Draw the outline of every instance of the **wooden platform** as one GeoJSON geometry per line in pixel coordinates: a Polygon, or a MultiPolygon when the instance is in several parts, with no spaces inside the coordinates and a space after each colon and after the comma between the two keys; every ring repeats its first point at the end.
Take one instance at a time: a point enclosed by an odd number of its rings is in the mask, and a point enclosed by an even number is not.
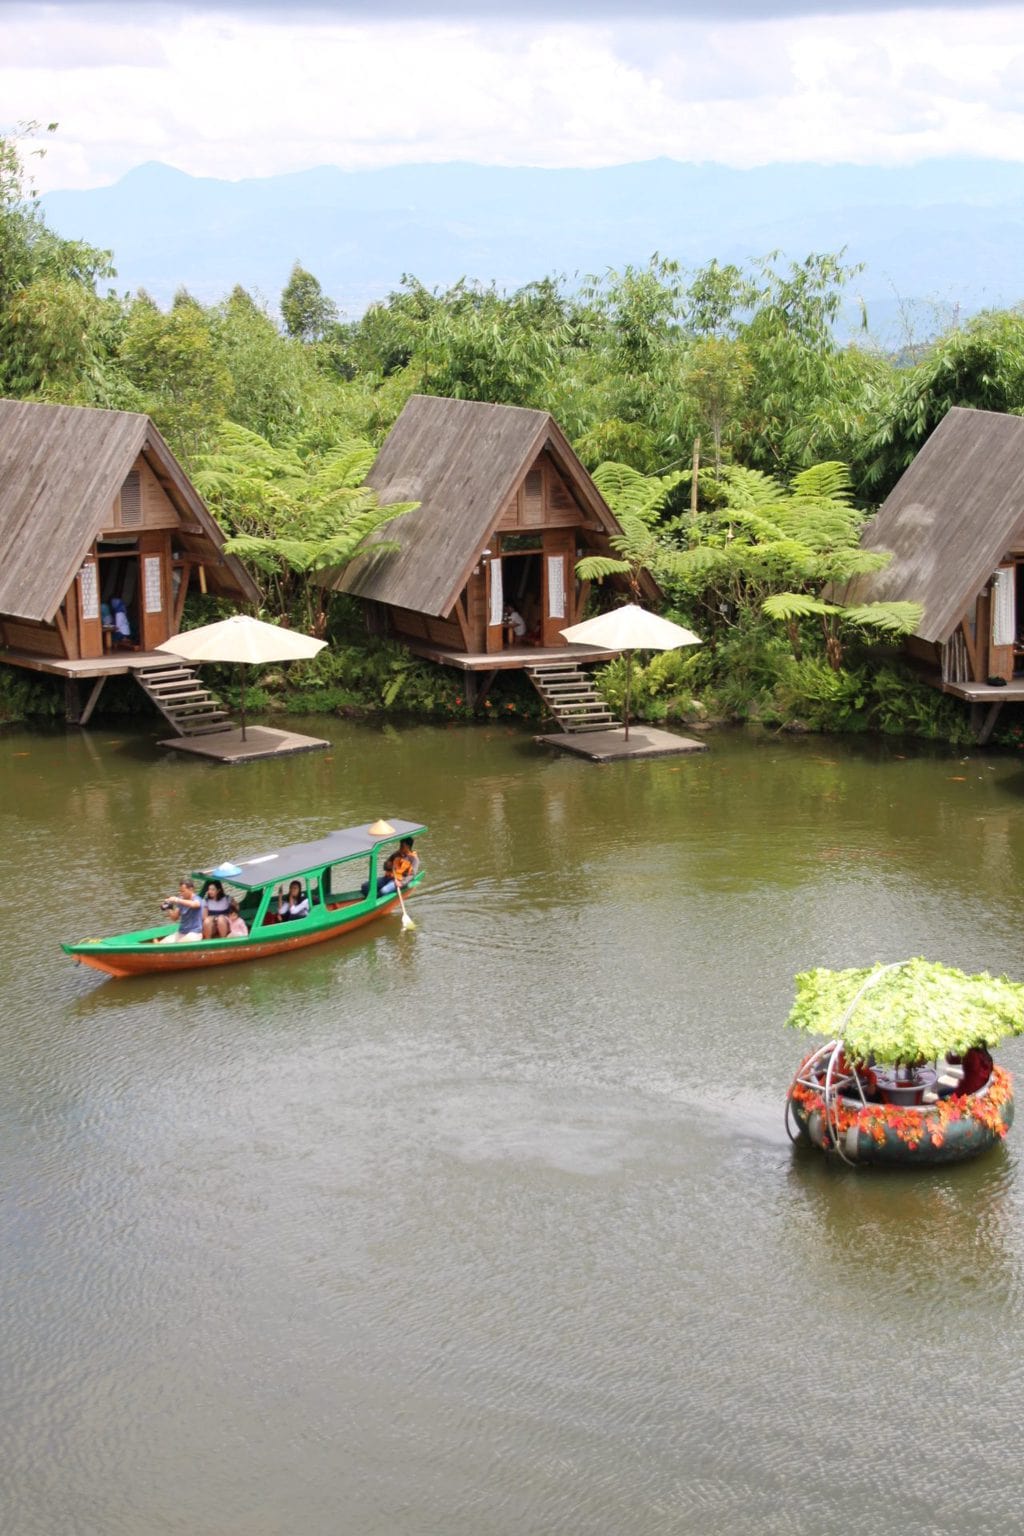
{"type": "Polygon", "coordinates": [[[81,680],[129,674],[137,667],[180,666],[180,659],[163,652],[115,651],[96,658],[68,660],[8,649],[0,649],[0,662],[37,672],[73,680],[81,680]]]}
{"type": "Polygon", "coordinates": [[[176,737],[160,741],[160,746],[190,755],[228,764],[233,764],[325,749],[332,745],[329,741],[261,726],[248,726],[244,742],[240,728],[191,738],[176,737]]]}
{"type": "MultiPolygon", "coordinates": [[[[1003,703],[1024,701],[1024,678],[1017,678],[1002,686],[971,682],[964,683],[939,681],[932,684],[945,693],[973,703],[1003,703]]],[[[933,681],[927,677],[925,681],[933,681]]]]}
{"type": "Polygon", "coordinates": [[[661,757],[707,751],[705,742],[646,726],[631,724],[628,741],[622,728],[606,731],[580,732],[575,734],[561,733],[536,737],[536,742],[601,763],[624,759],[661,757]]]}
{"type": "Polygon", "coordinates": [[[534,666],[563,662],[583,663],[608,661],[618,653],[605,649],[576,645],[565,645],[554,647],[530,646],[509,647],[497,652],[463,652],[398,636],[401,643],[412,653],[437,663],[451,666],[467,672],[489,672],[505,670],[521,670],[534,666]]]}

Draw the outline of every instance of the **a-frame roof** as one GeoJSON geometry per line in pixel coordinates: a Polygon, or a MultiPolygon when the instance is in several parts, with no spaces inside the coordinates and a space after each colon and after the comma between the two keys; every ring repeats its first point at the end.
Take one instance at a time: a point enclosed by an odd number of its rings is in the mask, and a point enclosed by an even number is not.
{"type": "Polygon", "coordinates": [[[953,407],[930,436],[866,530],[862,541],[865,548],[892,551],[893,559],[884,570],[850,583],[842,595],[845,602],[910,600],[922,603],[924,612],[915,634],[928,642],[945,642],[1007,551],[1024,537],[1024,417],[953,407]]]}
{"type": "Polygon", "coordinates": [[[98,534],[109,525],[114,500],[141,452],[186,525],[193,530],[191,542],[211,546],[218,554],[217,588],[252,601],[258,600],[257,590],[239,561],[222,553],[223,534],[152,421],[144,414],[0,399],[0,613],[27,620],[51,622],[98,534]]]}
{"type": "MultiPolygon", "coordinates": [[[[389,553],[374,554],[372,547],[344,570],[336,581],[337,590],[438,617],[447,616],[484,552],[506,504],[542,451],[547,450],[595,529],[610,535],[621,531],[615,517],[554,419],[546,412],[505,405],[414,395],[407,403],[382,448],[366,480],[384,503],[419,501],[418,509],[379,531],[373,543],[392,539],[402,547],[389,553]]],[[[644,577],[649,598],[661,595],[653,579],[644,577]]]]}

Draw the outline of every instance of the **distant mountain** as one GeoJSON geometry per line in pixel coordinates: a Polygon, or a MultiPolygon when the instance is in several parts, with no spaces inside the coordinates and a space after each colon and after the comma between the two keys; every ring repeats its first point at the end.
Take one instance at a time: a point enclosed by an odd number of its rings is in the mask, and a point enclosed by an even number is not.
{"type": "Polygon", "coordinates": [[[196,178],[158,163],[141,164],[109,188],[48,193],[42,200],[48,220],[60,234],[114,249],[120,288],[142,287],[164,304],[182,284],[206,303],[224,296],[237,282],[275,303],[296,259],[314,273],[345,314],[354,316],[395,288],[405,272],[434,287],[466,277],[510,288],[550,274],[582,275],[645,262],[655,250],[692,268],[714,258],[741,263],[776,248],[793,259],[846,246],[848,259],[866,264],[855,288],[867,304],[872,331],[890,332],[904,309],[916,313],[924,331],[932,318],[1024,301],[1024,277],[1018,255],[1024,236],[1024,164],[949,158],[902,169],[778,164],[747,170],[662,160],[598,169],[499,168],[457,163],[347,172],[331,167],[238,182],[196,178]]]}

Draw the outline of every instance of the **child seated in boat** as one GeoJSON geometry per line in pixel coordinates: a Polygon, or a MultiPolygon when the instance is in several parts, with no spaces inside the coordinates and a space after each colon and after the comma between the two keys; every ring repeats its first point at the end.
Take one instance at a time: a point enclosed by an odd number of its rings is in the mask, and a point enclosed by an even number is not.
{"type": "Polygon", "coordinates": [[[228,903],[227,922],[227,937],[246,937],[249,932],[248,925],[241,916],[237,900],[231,898],[228,903]]]}

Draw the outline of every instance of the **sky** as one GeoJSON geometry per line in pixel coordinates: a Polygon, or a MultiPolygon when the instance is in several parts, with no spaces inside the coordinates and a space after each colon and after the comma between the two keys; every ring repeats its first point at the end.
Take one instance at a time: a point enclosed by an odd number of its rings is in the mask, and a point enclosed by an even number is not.
{"type": "Polygon", "coordinates": [[[43,157],[30,161],[38,191],[107,185],[141,162],[159,160],[191,174],[236,180],[331,164],[350,169],[458,160],[484,164],[587,167],[663,157],[741,167],[795,161],[896,166],[950,154],[1024,161],[1024,5],[890,4],[883,0],[522,0],[513,5],[487,0],[230,0],[204,5],[175,0],[0,1],[0,133],[29,121],[60,124],[43,157]]]}

